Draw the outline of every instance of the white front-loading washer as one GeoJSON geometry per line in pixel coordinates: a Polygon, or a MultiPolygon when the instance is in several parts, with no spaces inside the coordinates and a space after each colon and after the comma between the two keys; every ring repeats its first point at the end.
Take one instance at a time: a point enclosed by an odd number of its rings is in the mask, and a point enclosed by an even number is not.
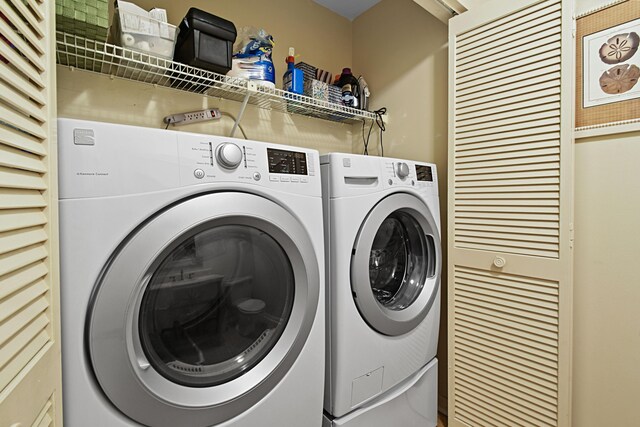
{"type": "Polygon", "coordinates": [[[317,426],[321,425],[325,338],[323,218],[318,153],[313,150],[221,137],[83,121],[60,119],[58,123],[61,266],[62,344],[65,424],[70,427],[101,426],[317,426]]]}
{"type": "Polygon", "coordinates": [[[442,260],[436,165],[397,159],[345,154],[332,154],[321,157],[326,238],[327,296],[327,364],[325,387],[325,425],[384,427],[390,419],[402,420],[402,426],[435,426],[437,421],[437,363],[436,357],[440,311],[440,278],[442,260]],[[412,396],[421,396],[417,411],[412,396]]]}

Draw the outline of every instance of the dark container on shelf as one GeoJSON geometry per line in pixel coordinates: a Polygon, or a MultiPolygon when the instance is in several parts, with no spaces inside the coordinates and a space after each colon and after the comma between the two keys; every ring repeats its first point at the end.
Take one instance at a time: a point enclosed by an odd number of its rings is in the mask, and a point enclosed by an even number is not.
{"type": "Polygon", "coordinates": [[[226,75],[231,68],[232,64],[232,47],[236,39],[237,33],[235,25],[229,21],[196,8],[191,7],[179,26],[179,32],[174,53],[174,61],[226,75]]]}

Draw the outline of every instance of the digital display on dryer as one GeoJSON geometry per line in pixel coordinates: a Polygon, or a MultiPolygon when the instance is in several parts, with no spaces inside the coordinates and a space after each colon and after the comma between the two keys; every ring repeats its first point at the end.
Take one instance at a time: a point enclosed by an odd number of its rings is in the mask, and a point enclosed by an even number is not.
{"type": "Polygon", "coordinates": [[[301,175],[307,175],[307,159],[305,153],[285,150],[281,150],[268,148],[267,150],[269,167],[269,172],[272,173],[290,174],[301,175]]]}
{"type": "Polygon", "coordinates": [[[424,181],[433,182],[433,176],[432,169],[430,166],[422,165],[416,165],[417,180],[420,181],[424,181]]]}

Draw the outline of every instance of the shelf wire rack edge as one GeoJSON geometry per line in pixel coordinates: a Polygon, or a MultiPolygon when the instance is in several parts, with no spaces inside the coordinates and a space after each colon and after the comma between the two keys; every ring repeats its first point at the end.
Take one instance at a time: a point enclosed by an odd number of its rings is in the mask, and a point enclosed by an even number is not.
{"type": "Polygon", "coordinates": [[[260,85],[243,78],[227,76],[179,63],[166,59],[103,42],[92,40],[62,32],[56,32],[57,64],[107,75],[117,78],[136,81],[193,93],[237,101],[243,101],[248,93],[250,103],[260,108],[345,123],[358,123],[368,120],[376,120],[373,113],[315,99],[310,97],[260,85]]]}

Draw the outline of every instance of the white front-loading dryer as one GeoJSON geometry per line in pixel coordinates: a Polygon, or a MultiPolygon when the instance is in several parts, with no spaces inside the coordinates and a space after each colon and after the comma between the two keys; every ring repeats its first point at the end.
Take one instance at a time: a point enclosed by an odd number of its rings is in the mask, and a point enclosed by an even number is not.
{"type": "Polygon", "coordinates": [[[327,297],[327,366],[325,388],[325,412],[327,425],[360,426],[367,419],[377,419],[385,425],[382,417],[353,414],[366,413],[368,405],[381,411],[380,402],[408,402],[410,395],[430,396],[423,401],[422,412],[407,406],[404,419],[407,426],[428,426],[436,423],[437,388],[436,357],[440,310],[440,276],[442,263],[436,165],[397,159],[344,154],[332,154],[321,157],[326,235],[327,297]]]}
{"type": "Polygon", "coordinates": [[[97,426],[319,426],[321,422],[324,357],[324,264],[321,189],[317,151],[228,138],[83,121],[59,119],[59,139],[62,336],[65,425],[72,427],[97,426]]]}

